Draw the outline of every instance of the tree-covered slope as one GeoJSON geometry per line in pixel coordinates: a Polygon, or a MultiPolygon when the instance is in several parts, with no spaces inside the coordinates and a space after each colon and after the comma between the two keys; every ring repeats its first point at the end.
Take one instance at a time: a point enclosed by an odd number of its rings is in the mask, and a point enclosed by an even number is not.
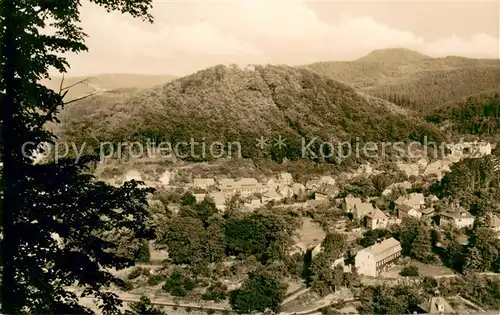
{"type": "Polygon", "coordinates": [[[232,67],[216,66],[176,80],[160,87],[139,91],[127,91],[106,93],[70,104],[61,114],[63,124],[58,136],[62,139],[96,145],[100,141],[145,140],[150,138],[178,143],[192,138],[198,142],[204,141],[208,144],[213,141],[227,142],[240,141],[244,158],[269,157],[279,159],[284,156],[295,158],[301,155],[302,137],[309,139],[316,137],[325,141],[354,141],[358,138],[362,141],[396,141],[421,138],[425,135],[439,140],[441,133],[421,119],[415,117],[411,111],[404,110],[386,101],[358,93],[353,88],[308,70],[284,66],[260,66],[244,70],[232,67]],[[286,138],[287,148],[280,148],[270,145],[261,150],[254,145],[261,136],[267,139],[286,138]]]}

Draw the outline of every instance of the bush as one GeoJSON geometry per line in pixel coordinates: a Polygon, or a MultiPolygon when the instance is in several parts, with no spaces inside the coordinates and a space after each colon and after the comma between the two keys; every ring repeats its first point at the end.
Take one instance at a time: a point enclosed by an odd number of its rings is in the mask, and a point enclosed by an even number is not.
{"type": "Polygon", "coordinates": [[[227,286],[221,283],[222,282],[218,282],[208,287],[206,291],[201,297],[204,300],[212,300],[216,302],[217,302],[221,301],[225,299],[227,295],[227,286]]]}
{"type": "Polygon", "coordinates": [[[148,263],[150,262],[150,253],[149,242],[147,241],[143,241],[135,256],[137,262],[148,263]]]}
{"type": "Polygon", "coordinates": [[[172,275],[168,278],[162,288],[163,291],[169,293],[174,296],[178,296],[181,297],[186,296],[187,293],[192,290],[196,287],[196,281],[188,276],[184,275],[180,269],[174,271],[172,275]]]}
{"type": "Polygon", "coordinates": [[[162,275],[150,275],[147,282],[148,285],[153,286],[157,285],[162,282],[166,280],[167,278],[166,276],[162,275]]]}
{"type": "Polygon", "coordinates": [[[135,288],[134,287],[134,286],[132,282],[130,281],[124,281],[121,286],[122,290],[125,291],[129,291],[135,288]]]}
{"type": "Polygon", "coordinates": [[[139,277],[145,273],[145,270],[143,268],[137,267],[136,266],[128,275],[127,277],[130,281],[131,280],[135,279],[139,277]]]}
{"type": "Polygon", "coordinates": [[[400,273],[401,276],[416,277],[420,276],[419,275],[419,271],[417,267],[413,266],[407,266],[409,267],[405,267],[400,273]]]}

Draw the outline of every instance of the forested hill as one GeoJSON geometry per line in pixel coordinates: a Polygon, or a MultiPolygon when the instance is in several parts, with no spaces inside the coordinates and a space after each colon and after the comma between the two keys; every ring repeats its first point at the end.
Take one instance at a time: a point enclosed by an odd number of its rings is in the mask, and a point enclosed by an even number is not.
{"type": "Polygon", "coordinates": [[[353,141],[357,137],[362,141],[390,141],[414,139],[422,139],[424,135],[434,139],[442,139],[440,132],[422,119],[414,116],[412,112],[404,110],[386,101],[358,93],[353,88],[309,70],[285,66],[269,66],[247,69],[219,66],[206,69],[155,88],[138,91],[118,91],[105,93],[70,104],[61,114],[62,126],[57,135],[62,139],[96,145],[98,141],[144,140],[149,137],[174,143],[192,138],[199,141],[241,142],[243,156],[251,158],[258,157],[271,157],[278,160],[285,156],[293,159],[301,154],[302,137],[309,139],[316,137],[324,140],[353,141]],[[262,149],[255,147],[255,139],[262,137],[269,139],[282,137],[287,139],[287,147],[282,149],[269,145],[262,149]]]}
{"type": "Polygon", "coordinates": [[[500,64],[498,59],[476,59],[451,56],[443,58],[433,58],[408,49],[399,48],[377,50],[364,57],[348,62],[318,62],[304,67],[345,83],[370,94],[396,103],[401,106],[409,108],[426,114],[451,102],[460,102],[469,96],[485,92],[500,90],[500,64]]]}

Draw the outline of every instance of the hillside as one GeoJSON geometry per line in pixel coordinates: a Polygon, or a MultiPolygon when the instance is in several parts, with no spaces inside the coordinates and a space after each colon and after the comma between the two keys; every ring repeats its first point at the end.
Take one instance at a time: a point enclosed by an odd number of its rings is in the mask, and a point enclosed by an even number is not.
{"type": "Polygon", "coordinates": [[[403,100],[397,104],[426,113],[433,109],[451,101],[459,101],[468,96],[493,90],[500,86],[500,67],[499,60],[491,59],[476,59],[450,56],[443,58],[432,58],[408,49],[385,49],[374,51],[366,56],[353,61],[345,62],[319,62],[304,67],[350,85],[360,90],[391,101],[403,100]]]}
{"type": "Polygon", "coordinates": [[[435,139],[442,137],[439,131],[421,119],[414,117],[412,113],[380,99],[358,93],[353,88],[308,70],[284,66],[258,66],[253,69],[239,69],[232,67],[216,66],[173,81],[162,86],[140,91],[125,91],[102,94],[73,103],[66,107],[61,116],[63,123],[58,135],[63,139],[97,145],[97,141],[111,141],[118,142],[124,139],[145,141],[146,137],[169,141],[173,144],[193,139],[198,142],[205,140],[207,146],[213,141],[220,141],[225,144],[232,141],[240,141],[243,156],[248,158],[269,157],[279,160],[284,156],[294,159],[301,155],[302,138],[353,142],[357,136],[361,141],[396,141],[421,138],[425,135],[435,139]],[[261,136],[267,139],[286,138],[287,147],[281,149],[270,145],[261,150],[254,145],[261,136]]]}
{"type": "MultiPolygon", "coordinates": [[[[97,93],[102,92],[119,89],[138,89],[149,88],[160,85],[175,79],[175,76],[157,75],[120,74],[104,74],[90,77],[65,77],[62,86],[62,88],[69,87],[65,100],[69,100],[97,93]]],[[[43,80],[41,83],[56,91],[60,90],[62,77],[54,77],[50,80],[43,80]]]]}

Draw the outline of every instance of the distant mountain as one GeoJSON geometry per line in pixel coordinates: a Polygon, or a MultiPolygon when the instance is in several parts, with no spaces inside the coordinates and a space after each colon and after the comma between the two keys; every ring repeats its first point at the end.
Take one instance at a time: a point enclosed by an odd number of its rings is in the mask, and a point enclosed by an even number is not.
{"type": "Polygon", "coordinates": [[[379,49],[373,51],[367,55],[356,60],[356,62],[378,62],[385,63],[404,64],[418,62],[425,60],[432,59],[432,57],[423,54],[406,48],[392,48],[390,49],[379,49]]]}
{"type": "MultiPolygon", "coordinates": [[[[120,89],[138,89],[149,88],[169,82],[176,78],[175,76],[161,75],[118,74],[102,74],[102,75],[83,77],[65,77],[62,83],[62,88],[70,87],[65,99],[69,100],[93,94],[120,89]]],[[[58,92],[61,86],[62,77],[55,77],[50,80],[43,80],[41,83],[58,92]]]]}
{"type": "Polygon", "coordinates": [[[402,49],[390,49],[376,50],[365,56],[356,60],[347,62],[318,62],[304,67],[352,86],[361,91],[383,98],[425,113],[451,101],[459,101],[470,95],[489,91],[500,87],[500,60],[494,59],[476,59],[451,56],[443,58],[432,58],[415,51],[401,48],[402,49]]]}
{"type": "Polygon", "coordinates": [[[357,92],[349,86],[308,70],[285,66],[256,66],[252,69],[239,69],[234,67],[216,66],[173,81],[162,86],[138,91],[128,91],[108,92],[70,104],[61,114],[63,123],[58,133],[61,139],[97,145],[98,141],[115,141],[131,140],[145,141],[149,138],[177,143],[193,139],[198,142],[204,141],[209,145],[213,140],[225,143],[240,140],[243,156],[249,158],[268,157],[278,160],[285,156],[291,159],[298,158],[301,154],[302,139],[318,138],[313,147],[317,149],[321,141],[355,141],[356,137],[363,141],[383,141],[420,140],[425,135],[432,139],[442,139],[441,132],[412,113],[386,101],[357,92]],[[269,140],[281,137],[286,140],[286,148],[279,148],[270,143],[262,148],[256,147],[256,140],[262,137],[269,140]]]}

